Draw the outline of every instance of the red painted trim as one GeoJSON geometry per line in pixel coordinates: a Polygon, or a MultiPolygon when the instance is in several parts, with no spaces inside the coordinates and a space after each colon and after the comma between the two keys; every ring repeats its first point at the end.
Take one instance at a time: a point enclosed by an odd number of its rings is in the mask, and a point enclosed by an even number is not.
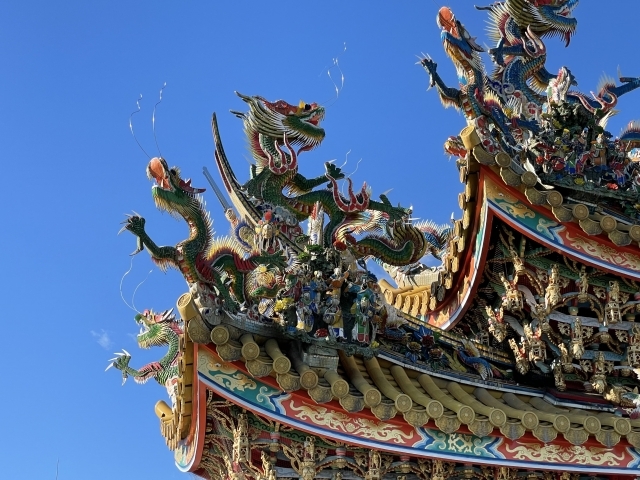
{"type": "MultiPolygon", "coordinates": [[[[504,185],[505,189],[532,210],[544,216],[550,220],[564,226],[571,234],[583,237],[587,235],[589,239],[593,239],[607,247],[623,252],[630,253],[637,256],[640,254],[640,249],[636,247],[632,247],[628,246],[622,247],[616,245],[609,239],[605,233],[597,235],[588,235],[578,226],[572,222],[561,222],[552,215],[551,209],[540,206],[531,204],[523,193],[516,189],[506,185],[496,172],[487,167],[482,167],[482,171],[498,185],[504,185]]],[[[553,249],[561,253],[565,253],[570,254],[571,252],[557,249],[553,249]]]]}
{"type": "Polygon", "coordinates": [[[197,470],[201,461],[202,457],[206,426],[206,388],[200,388],[200,381],[198,377],[198,344],[192,343],[194,351],[192,390],[192,402],[191,425],[189,435],[192,439],[195,435],[196,447],[195,457],[188,472],[193,472],[197,470]],[[204,414],[200,413],[200,405],[204,405],[204,414]],[[196,422],[198,428],[196,437],[196,422]]]}
{"type": "MultiPolygon", "coordinates": [[[[473,221],[473,228],[469,237],[465,255],[462,266],[466,268],[461,268],[456,274],[456,278],[455,282],[439,308],[428,314],[435,314],[448,307],[452,300],[455,299],[473,263],[474,255],[474,248],[476,244],[476,238],[481,225],[481,213],[485,198],[485,185],[483,168],[477,172],[478,178],[478,184],[476,198],[476,206],[473,221]]],[[[469,288],[469,295],[461,310],[457,315],[456,320],[445,328],[445,330],[451,329],[462,319],[472,303],[472,299],[475,295],[479,286],[482,282],[482,271],[484,268],[488,254],[493,218],[493,212],[489,209],[487,204],[487,209],[483,239],[480,244],[480,252],[475,253],[480,256],[475,277],[469,288]]]]}

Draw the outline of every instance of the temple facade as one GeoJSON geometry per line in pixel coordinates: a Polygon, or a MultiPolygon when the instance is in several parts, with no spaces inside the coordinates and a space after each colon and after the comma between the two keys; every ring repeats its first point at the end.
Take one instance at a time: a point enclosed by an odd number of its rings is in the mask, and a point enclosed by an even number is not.
{"type": "Polygon", "coordinates": [[[606,79],[590,97],[574,89],[575,79],[566,66],[553,73],[545,70],[546,38],[571,39],[577,24],[572,15],[577,0],[507,0],[485,8],[495,48],[489,50],[493,71],[489,73],[480,54],[484,52],[450,8],[442,7],[436,17],[444,48],[460,75],[455,87],[449,87],[428,55],[420,62],[445,107],[456,107],[464,116],[460,133],[446,139],[445,150],[458,159],[460,216],[449,225],[413,221],[413,212],[365,186],[358,188],[331,162],[313,179],[298,173],[298,157],[322,144],[324,108],[314,103],[293,104],[238,94],[248,110],[234,113],[242,120],[253,162],[250,179],[239,181],[226,157],[215,115],[212,120],[218,181],[205,168],[205,176],[222,204],[234,235],[215,239],[199,189],[162,158],[152,158],[147,167],[155,206],[185,220],[191,235],[174,246],[159,246],[146,234],[144,217],[131,215],[124,226],[160,268],[174,267],[188,283],[174,310],[138,314],[140,347],[167,346],[165,357],[135,370],[126,351],[109,364],[140,383],[153,378],[167,389],[167,398],[156,405],[160,428],[178,468],[212,480],[333,479],[375,480],[532,479],[576,480],[640,477],[640,125],[633,122],[616,138],[605,128],[621,96],[640,86],[638,78],[606,79]],[[441,261],[437,268],[424,265],[426,254],[441,261]],[[384,277],[369,270],[374,262],[385,271],[384,277]]]}

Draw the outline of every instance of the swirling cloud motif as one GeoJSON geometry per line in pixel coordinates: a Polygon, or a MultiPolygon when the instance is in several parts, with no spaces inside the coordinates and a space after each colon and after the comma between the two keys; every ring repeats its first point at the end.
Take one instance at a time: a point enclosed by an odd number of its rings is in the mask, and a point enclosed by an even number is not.
{"type": "Polygon", "coordinates": [[[625,458],[624,452],[619,456],[609,449],[596,447],[550,445],[546,445],[537,443],[519,443],[519,445],[513,448],[506,446],[506,451],[512,454],[515,459],[549,463],[565,463],[585,465],[610,466],[620,466],[625,458]]]}
{"type": "Polygon", "coordinates": [[[306,405],[297,406],[292,400],[287,407],[288,411],[295,412],[294,416],[300,420],[307,421],[319,426],[323,426],[335,431],[362,438],[367,439],[390,443],[401,444],[411,444],[416,436],[414,431],[409,433],[395,425],[369,419],[352,417],[342,412],[335,411],[325,407],[306,405]]]}

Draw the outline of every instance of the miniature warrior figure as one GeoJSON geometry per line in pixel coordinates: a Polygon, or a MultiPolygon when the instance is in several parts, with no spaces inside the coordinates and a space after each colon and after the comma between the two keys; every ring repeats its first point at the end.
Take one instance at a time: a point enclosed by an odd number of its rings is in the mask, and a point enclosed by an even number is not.
{"type": "Polygon", "coordinates": [[[566,390],[566,383],[564,379],[564,376],[562,372],[562,368],[561,363],[556,360],[553,362],[552,369],[554,377],[554,382],[558,391],[562,391],[566,390]]]}
{"type": "Polygon", "coordinates": [[[279,234],[279,230],[276,224],[272,222],[273,213],[270,211],[265,212],[262,220],[255,226],[256,242],[258,247],[262,252],[273,253],[282,249],[280,241],[277,237],[279,234]]]}
{"type": "Polygon", "coordinates": [[[233,230],[237,227],[240,222],[235,212],[232,208],[227,208],[224,213],[225,217],[229,222],[231,226],[232,231],[233,230]]]}
{"type": "Polygon", "coordinates": [[[593,165],[597,167],[604,166],[607,164],[606,158],[606,152],[607,148],[606,141],[602,133],[597,136],[597,140],[592,142],[591,151],[591,157],[593,165]]]}
{"type": "Polygon", "coordinates": [[[373,316],[376,297],[371,284],[375,282],[375,277],[371,274],[367,274],[364,279],[362,289],[357,294],[356,300],[353,305],[351,312],[355,317],[355,322],[352,334],[352,339],[360,343],[368,344],[370,339],[369,335],[370,321],[373,316]]]}
{"type": "Polygon", "coordinates": [[[330,286],[333,290],[332,296],[339,301],[339,308],[341,309],[344,332],[348,341],[353,341],[352,333],[354,332],[355,316],[352,311],[360,287],[349,281],[349,270],[340,275],[341,269],[336,267],[331,278],[330,286]]]}
{"type": "Polygon", "coordinates": [[[583,265],[580,270],[579,274],[579,278],[577,282],[575,282],[579,284],[579,293],[577,298],[578,302],[584,302],[588,301],[588,292],[589,286],[588,275],[586,271],[586,267],[583,265]]]}
{"type": "Polygon", "coordinates": [[[584,353],[583,334],[582,324],[580,318],[576,318],[573,324],[572,334],[571,349],[571,353],[574,358],[580,359],[584,353]]]}
{"type": "Polygon", "coordinates": [[[331,295],[334,297],[340,299],[341,295],[342,286],[349,277],[349,271],[342,273],[341,267],[336,267],[332,276],[331,274],[329,286],[332,288],[331,295]]]}
{"type": "Polygon", "coordinates": [[[337,340],[345,340],[344,327],[342,317],[342,312],[340,306],[339,299],[331,296],[326,299],[326,308],[323,315],[323,321],[330,326],[330,335],[337,340]]]}
{"type": "Polygon", "coordinates": [[[303,293],[297,306],[296,310],[297,320],[297,324],[296,328],[299,330],[303,330],[307,332],[311,332],[314,326],[314,316],[310,306],[312,302],[309,291],[309,287],[303,287],[303,293]]]}
{"type": "Polygon", "coordinates": [[[593,387],[598,393],[603,393],[607,385],[606,378],[606,365],[605,361],[604,352],[596,352],[594,357],[593,364],[593,374],[590,380],[593,387]]]}
{"type": "Polygon", "coordinates": [[[486,306],[485,310],[487,314],[489,326],[488,330],[495,338],[498,342],[502,342],[506,336],[507,332],[507,327],[504,322],[503,309],[501,308],[495,312],[490,306],[486,306]]]}
{"type": "Polygon", "coordinates": [[[503,305],[506,310],[513,311],[518,311],[522,309],[523,305],[522,293],[518,290],[516,286],[505,277],[504,274],[500,274],[500,279],[505,289],[505,293],[503,297],[503,305]]]}
{"type": "Polygon", "coordinates": [[[629,346],[627,352],[627,359],[631,367],[636,368],[640,367],[640,325],[634,324],[632,327],[629,337],[629,346]]]}
{"type": "Polygon", "coordinates": [[[517,251],[511,245],[507,248],[509,249],[510,257],[513,263],[516,275],[520,275],[524,273],[525,269],[524,261],[519,255],[517,251]]]}
{"type": "Polygon", "coordinates": [[[561,354],[559,358],[562,368],[565,373],[573,373],[574,369],[573,364],[573,356],[572,356],[564,343],[560,343],[558,347],[559,347],[560,353],[561,354]]]}
{"type": "Polygon", "coordinates": [[[316,476],[316,466],[315,443],[315,438],[308,436],[304,443],[304,447],[302,467],[302,474],[301,476],[302,480],[314,480],[316,476]]]}
{"type": "Polygon", "coordinates": [[[620,290],[619,285],[617,281],[609,281],[609,289],[608,296],[609,300],[605,308],[605,313],[606,319],[608,323],[617,323],[621,321],[620,302],[620,290]]]}
{"type": "Polygon", "coordinates": [[[322,301],[323,295],[328,289],[327,285],[323,278],[322,271],[315,271],[312,279],[310,280],[309,285],[311,290],[310,294],[313,301],[316,305],[320,304],[322,301]]]}
{"type": "Polygon", "coordinates": [[[550,311],[556,305],[560,302],[561,298],[560,287],[559,274],[559,270],[558,265],[554,264],[551,268],[551,273],[549,276],[549,282],[546,289],[545,296],[545,305],[546,309],[550,311]]]}
{"type": "Polygon", "coordinates": [[[234,433],[233,450],[233,462],[238,463],[245,463],[250,462],[250,450],[248,436],[248,423],[246,414],[242,413],[238,415],[238,421],[236,429],[234,433]]]}
{"type": "Polygon", "coordinates": [[[530,325],[524,325],[524,331],[526,336],[529,349],[529,360],[533,363],[546,360],[546,347],[545,343],[541,340],[542,333],[540,329],[538,329],[534,332],[530,325]]]}
{"type": "Polygon", "coordinates": [[[516,362],[516,368],[520,374],[525,375],[529,371],[530,365],[526,358],[527,350],[525,346],[521,348],[512,337],[508,342],[511,349],[514,355],[516,362]]]}
{"type": "Polygon", "coordinates": [[[276,473],[274,469],[268,454],[264,451],[261,452],[261,457],[263,468],[262,476],[261,480],[276,480],[276,473]]]}

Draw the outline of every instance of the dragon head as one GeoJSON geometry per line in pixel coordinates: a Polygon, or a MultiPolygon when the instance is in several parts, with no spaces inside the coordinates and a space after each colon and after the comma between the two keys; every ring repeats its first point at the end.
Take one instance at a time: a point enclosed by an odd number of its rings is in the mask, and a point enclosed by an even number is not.
{"type": "Polygon", "coordinates": [[[147,176],[151,179],[155,180],[156,184],[152,188],[152,194],[156,205],[159,209],[164,210],[172,214],[178,214],[187,215],[200,206],[200,199],[196,196],[206,190],[192,187],[190,179],[184,180],[181,178],[180,171],[177,167],[169,167],[165,159],[158,157],[154,157],[150,161],[147,167],[147,176]]]}
{"type": "Polygon", "coordinates": [[[292,146],[299,146],[298,153],[313,149],[321,143],[325,135],[325,131],[319,125],[324,117],[325,112],[324,108],[314,103],[308,104],[301,101],[297,106],[292,105],[281,99],[272,103],[259,96],[246,96],[236,92],[239,97],[249,105],[249,111],[246,113],[231,111],[237,116],[242,119],[253,153],[263,156],[261,152],[262,148],[259,142],[259,136],[268,137],[281,146],[287,143],[292,146]]]}
{"type": "Polygon", "coordinates": [[[559,35],[565,40],[565,44],[568,46],[577,26],[577,20],[571,16],[573,11],[578,4],[580,0],[506,0],[504,6],[511,16],[522,30],[529,28],[534,32],[540,36],[559,35]]]}
{"type": "Polygon", "coordinates": [[[441,37],[445,51],[459,68],[469,64],[476,69],[481,69],[481,60],[478,53],[485,50],[475,42],[475,38],[473,38],[459,20],[457,20],[454,14],[449,7],[442,7],[439,11],[436,20],[438,25],[441,29],[441,37]]]}
{"type": "Polygon", "coordinates": [[[140,331],[137,336],[137,341],[140,348],[148,349],[155,346],[167,345],[171,336],[182,334],[182,330],[173,313],[173,308],[160,313],[156,313],[151,310],[144,310],[142,313],[135,316],[135,321],[140,327],[140,331]]]}

